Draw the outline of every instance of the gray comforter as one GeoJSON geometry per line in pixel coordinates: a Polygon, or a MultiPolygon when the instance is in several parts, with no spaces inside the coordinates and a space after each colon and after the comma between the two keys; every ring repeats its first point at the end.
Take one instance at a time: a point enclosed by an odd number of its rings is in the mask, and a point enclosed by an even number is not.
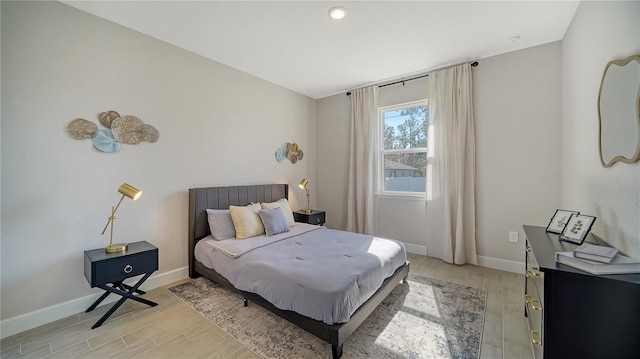
{"type": "Polygon", "coordinates": [[[238,289],[258,294],[280,309],[294,311],[305,316],[330,324],[346,322],[359,306],[365,302],[397,268],[406,262],[406,253],[403,243],[394,240],[301,224],[292,227],[291,232],[273,237],[260,236],[240,241],[232,240],[216,241],[209,237],[197,242],[195,255],[197,260],[216,271],[226,278],[238,289]]]}

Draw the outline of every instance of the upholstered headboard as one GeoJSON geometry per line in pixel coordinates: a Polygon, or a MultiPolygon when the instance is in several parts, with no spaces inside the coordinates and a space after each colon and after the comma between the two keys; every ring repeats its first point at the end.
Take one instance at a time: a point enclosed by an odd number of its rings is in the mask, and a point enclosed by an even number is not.
{"type": "Polygon", "coordinates": [[[190,272],[191,272],[194,259],[194,250],[196,242],[210,234],[206,209],[228,209],[230,205],[243,206],[251,203],[272,202],[282,198],[288,198],[288,184],[268,184],[266,185],[230,186],[222,187],[217,187],[197,188],[189,189],[189,223],[188,230],[189,262],[190,272]]]}

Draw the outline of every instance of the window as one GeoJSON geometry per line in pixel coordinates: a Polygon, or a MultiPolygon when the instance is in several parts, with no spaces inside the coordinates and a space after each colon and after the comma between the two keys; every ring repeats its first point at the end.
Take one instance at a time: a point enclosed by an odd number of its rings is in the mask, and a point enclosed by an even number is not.
{"type": "Polygon", "coordinates": [[[379,109],[379,118],[381,125],[380,147],[382,151],[379,157],[382,180],[381,193],[386,194],[424,194],[426,186],[427,148],[427,129],[428,107],[426,101],[419,101],[379,109]]]}

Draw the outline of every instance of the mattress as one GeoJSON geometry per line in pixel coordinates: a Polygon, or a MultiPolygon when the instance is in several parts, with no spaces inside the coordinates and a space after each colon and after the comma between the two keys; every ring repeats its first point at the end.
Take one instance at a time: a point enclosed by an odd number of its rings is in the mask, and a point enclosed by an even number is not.
{"type": "Polygon", "coordinates": [[[259,236],[238,241],[233,239],[217,241],[210,237],[200,240],[195,247],[195,259],[222,275],[239,290],[258,294],[281,310],[290,310],[330,325],[346,322],[359,307],[374,294],[384,281],[406,262],[406,252],[403,243],[395,240],[330,229],[324,227],[298,223],[289,232],[271,237],[259,236]]]}

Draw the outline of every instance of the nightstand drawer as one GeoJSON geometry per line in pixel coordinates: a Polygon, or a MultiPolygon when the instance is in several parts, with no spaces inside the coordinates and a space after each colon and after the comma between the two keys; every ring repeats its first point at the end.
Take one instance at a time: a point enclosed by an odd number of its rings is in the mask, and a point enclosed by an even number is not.
{"type": "Polygon", "coordinates": [[[321,212],[310,217],[309,223],[312,224],[321,225],[325,223],[325,212],[321,212]]]}
{"type": "Polygon", "coordinates": [[[94,286],[118,281],[141,274],[154,271],[158,269],[156,252],[149,252],[120,258],[109,261],[95,262],[92,271],[94,279],[93,287],[94,286]]]}
{"type": "Polygon", "coordinates": [[[138,242],[129,244],[129,250],[119,253],[105,253],[103,249],[90,251],[85,251],[85,276],[92,287],[120,281],[130,277],[136,276],[141,274],[155,272],[158,268],[158,249],[146,242],[138,242]]]}
{"type": "Polygon", "coordinates": [[[310,214],[303,211],[297,211],[293,212],[295,221],[298,222],[306,223],[314,225],[323,225],[325,222],[325,211],[313,210],[310,214]]]}

